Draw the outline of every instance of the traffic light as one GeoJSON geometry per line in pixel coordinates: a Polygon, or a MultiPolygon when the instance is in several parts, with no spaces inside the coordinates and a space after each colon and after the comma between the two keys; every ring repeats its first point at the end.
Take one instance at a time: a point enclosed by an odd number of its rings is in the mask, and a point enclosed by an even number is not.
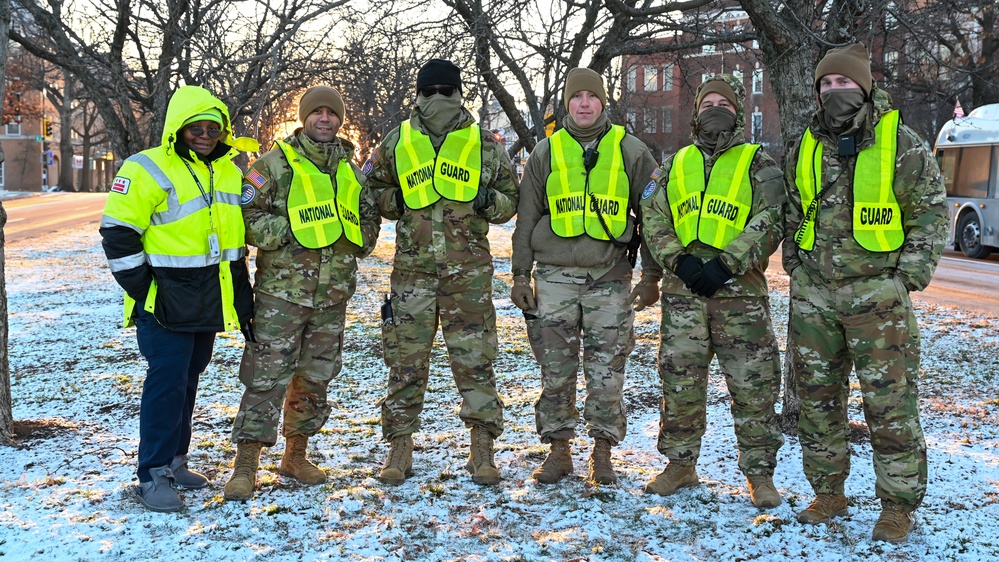
{"type": "Polygon", "coordinates": [[[43,133],[45,138],[52,138],[53,134],[53,123],[51,119],[45,118],[43,121],[43,133]]]}

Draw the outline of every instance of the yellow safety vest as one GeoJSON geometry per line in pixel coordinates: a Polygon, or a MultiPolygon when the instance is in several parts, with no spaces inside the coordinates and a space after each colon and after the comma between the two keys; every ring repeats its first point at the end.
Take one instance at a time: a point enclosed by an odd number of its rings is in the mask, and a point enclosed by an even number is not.
{"type": "Polygon", "coordinates": [[[615,239],[624,234],[627,226],[630,191],[630,183],[625,169],[621,144],[626,134],[624,127],[614,125],[603,137],[597,146],[598,160],[588,173],[584,167],[583,148],[564,128],[550,136],[551,171],[546,181],[546,190],[553,233],[561,237],[570,238],[585,234],[597,240],[609,240],[607,230],[615,239]],[[602,217],[607,229],[599,222],[602,217]]]}
{"type": "MultiPolygon", "coordinates": [[[[905,238],[901,210],[893,190],[897,151],[897,133],[900,120],[898,111],[892,110],[883,115],[875,129],[875,144],[858,152],[853,181],[853,234],[856,241],[865,249],[876,252],[891,252],[901,247],[905,238]]],[[[807,129],[802,138],[796,168],[796,183],[802,202],[802,209],[806,213],[816,196],[816,186],[822,186],[822,167],[823,147],[821,142],[807,129]]],[[[812,216],[810,220],[804,220],[795,234],[795,241],[800,249],[810,251],[814,248],[816,216],[812,216]]]]}
{"type": "Polygon", "coordinates": [[[756,144],[740,144],[723,152],[713,165],[706,186],[704,171],[704,158],[697,146],[690,145],[679,150],[673,160],[667,187],[667,193],[676,233],[681,243],[686,246],[696,239],[714,248],[723,249],[734,239],[742,233],[749,218],[753,195],[749,172],[750,165],[760,145],[756,144]]]}
{"type": "Polygon", "coordinates": [[[290,225],[296,240],[306,248],[317,249],[326,247],[334,243],[343,235],[350,241],[359,246],[364,245],[360,222],[359,205],[361,186],[347,160],[338,161],[335,187],[332,182],[329,174],[323,172],[307,158],[301,155],[290,145],[282,141],[277,141],[294,173],[287,204],[290,225]]]}
{"type": "Polygon", "coordinates": [[[438,153],[434,148],[428,135],[413,128],[408,120],[401,124],[399,140],[395,147],[396,170],[407,206],[414,209],[422,209],[436,202],[441,198],[461,202],[473,201],[478,191],[481,175],[482,157],[482,146],[480,128],[477,124],[451,132],[447,135],[438,153]]]}

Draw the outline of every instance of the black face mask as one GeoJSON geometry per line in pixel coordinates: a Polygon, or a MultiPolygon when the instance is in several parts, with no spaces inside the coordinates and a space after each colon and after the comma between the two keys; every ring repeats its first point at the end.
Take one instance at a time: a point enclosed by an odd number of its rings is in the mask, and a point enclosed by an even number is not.
{"type": "Polygon", "coordinates": [[[734,131],[736,124],[736,115],[731,111],[723,107],[711,107],[698,114],[697,119],[697,133],[699,143],[713,150],[717,143],[719,136],[724,133],[734,131]]]}
{"type": "Polygon", "coordinates": [[[841,134],[856,127],[855,121],[864,105],[866,97],[862,89],[831,89],[820,94],[820,100],[822,107],[822,122],[831,133],[841,134]]]}

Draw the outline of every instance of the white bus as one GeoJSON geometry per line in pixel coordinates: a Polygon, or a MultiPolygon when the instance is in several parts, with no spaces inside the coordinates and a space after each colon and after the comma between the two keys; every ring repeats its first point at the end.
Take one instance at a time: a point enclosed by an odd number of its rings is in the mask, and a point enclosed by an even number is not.
{"type": "Polygon", "coordinates": [[[999,246],[999,163],[999,104],[990,104],[974,109],[968,116],[948,121],[941,130],[936,140],[935,155],[943,174],[951,223],[948,244],[972,258],[985,258],[999,246]]]}

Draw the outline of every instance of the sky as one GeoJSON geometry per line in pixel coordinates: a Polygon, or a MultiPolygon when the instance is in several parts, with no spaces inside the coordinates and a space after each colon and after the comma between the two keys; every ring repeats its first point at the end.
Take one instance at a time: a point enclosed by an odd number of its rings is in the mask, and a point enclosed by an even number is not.
{"type": "MultiPolygon", "coordinates": [[[[198,399],[190,464],[212,480],[209,489],[182,492],[186,509],[172,514],[149,513],[134,498],[138,406],[145,363],[137,352],[134,331],[120,329],[120,290],[109,275],[94,224],[6,245],[11,380],[15,420],[45,420],[55,434],[26,440],[21,448],[0,448],[0,560],[322,560],[687,561],[748,560],[982,561],[999,559],[999,343],[995,318],[915,301],[923,338],[920,406],[928,444],[929,490],[910,541],[902,546],[871,542],[870,534],[879,512],[869,442],[856,443],[847,489],[851,514],[829,525],[803,526],[794,517],[813,497],[802,471],[798,439],[789,435],[779,454],[775,482],[786,501],[771,511],[753,508],[737,465],[729,401],[715,363],[710,380],[708,426],[698,467],[702,485],[666,498],[643,493],[644,484],[666,464],[655,448],[660,390],[655,367],[659,306],[637,314],[637,345],[628,365],[625,399],[629,412],[628,436],[612,453],[621,482],[615,486],[588,487],[583,480],[592,443],[581,424],[573,444],[574,475],[553,486],[537,485],[529,476],[546,454],[535,433],[533,407],[539,388],[537,366],[527,344],[522,319],[508,299],[511,224],[491,229],[500,351],[495,370],[505,406],[506,430],[497,442],[496,460],[505,480],[498,486],[476,486],[464,469],[470,437],[456,415],[458,398],[439,336],[434,355],[422,429],[415,435],[414,476],[398,488],[380,483],[376,477],[388,447],[380,438],[378,400],[383,394],[387,370],[380,358],[377,303],[388,286],[394,242],[393,224],[385,223],[374,255],[361,263],[357,296],[349,303],[343,373],[331,384],[332,418],[310,444],[310,458],[329,473],[327,484],[306,488],[276,473],[284,441],[263,453],[256,495],[244,503],[221,500],[234,452],[229,435],[241,391],[236,372],[243,342],[239,336],[220,335],[198,399]]],[[[771,305],[782,352],[785,342],[787,275],[770,270],[771,305]]],[[[863,422],[856,383],[850,401],[850,420],[863,422]]]]}

